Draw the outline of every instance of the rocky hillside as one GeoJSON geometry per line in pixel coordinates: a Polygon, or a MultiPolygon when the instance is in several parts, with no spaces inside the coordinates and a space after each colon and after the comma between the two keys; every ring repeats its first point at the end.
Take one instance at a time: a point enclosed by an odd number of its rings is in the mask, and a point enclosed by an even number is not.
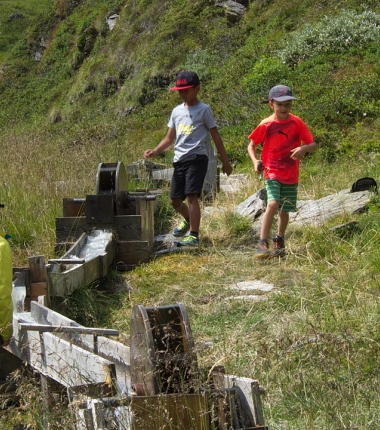
{"type": "Polygon", "coordinates": [[[94,138],[101,140],[106,133],[117,141],[132,133],[139,142],[145,141],[138,134],[150,130],[149,139],[161,137],[170,108],[177,102],[176,95],[168,93],[168,88],[178,70],[188,68],[198,71],[202,82],[202,98],[212,105],[230,156],[239,162],[245,152],[247,134],[262,116],[267,114],[267,107],[262,104],[270,87],[279,83],[291,85],[300,101],[295,108],[311,126],[322,148],[321,157],[332,162],[338,154],[359,150],[370,151],[379,147],[379,127],[378,120],[380,91],[378,85],[380,70],[380,6],[371,0],[363,1],[355,0],[331,2],[303,0],[292,2],[281,0],[198,0],[194,1],[110,0],[42,0],[36,14],[22,12],[27,1],[7,2],[6,16],[3,11],[1,25],[8,36],[8,44],[3,44],[0,84],[0,127],[13,127],[21,120],[23,124],[38,124],[60,133],[68,133],[74,141],[79,140],[84,130],[90,130],[94,138]],[[16,38],[9,44],[12,33],[16,38]]]}

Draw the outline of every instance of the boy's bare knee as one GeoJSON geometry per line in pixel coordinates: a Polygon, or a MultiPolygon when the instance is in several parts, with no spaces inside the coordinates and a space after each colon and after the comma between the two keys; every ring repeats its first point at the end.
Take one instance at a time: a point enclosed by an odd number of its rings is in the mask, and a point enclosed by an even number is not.
{"type": "Polygon", "coordinates": [[[181,199],[171,199],[171,203],[174,209],[176,210],[178,209],[182,206],[183,202],[181,199]]]}
{"type": "Polygon", "coordinates": [[[267,208],[271,209],[272,210],[277,211],[279,207],[279,202],[275,200],[272,200],[267,203],[267,208]]]}

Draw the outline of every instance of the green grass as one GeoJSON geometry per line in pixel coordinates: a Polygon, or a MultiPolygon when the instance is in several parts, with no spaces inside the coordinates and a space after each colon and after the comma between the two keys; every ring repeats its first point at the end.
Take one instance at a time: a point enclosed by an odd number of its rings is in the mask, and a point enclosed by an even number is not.
{"type": "Polygon", "coordinates": [[[7,59],[12,48],[30,24],[33,18],[46,9],[51,2],[48,0],[21,0],[15,1],[1,0],[0,17],[0,64],[7,59]]]}

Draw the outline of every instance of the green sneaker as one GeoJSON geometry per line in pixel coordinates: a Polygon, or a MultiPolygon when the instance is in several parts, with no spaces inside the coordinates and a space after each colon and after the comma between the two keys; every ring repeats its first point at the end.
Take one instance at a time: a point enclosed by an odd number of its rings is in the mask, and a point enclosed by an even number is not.
{"type": "Polygon", "coordinates": [[[175,228],[174,229],[172,234],[174,235],[172,236],[179,237],[183,236],[186,234],[190,227],[190,223],[184,219],[183,219],[181,223],[175,228]]]}
{"type": "Polygon", "coordinates": [[[189,246],[193,247],[194,246],[199,246],[200,242],[199,238],[190,234],[191,235],[186,236],[182,241],[178,242],[177,243],[177,247],[182,247],[189,246]]]}

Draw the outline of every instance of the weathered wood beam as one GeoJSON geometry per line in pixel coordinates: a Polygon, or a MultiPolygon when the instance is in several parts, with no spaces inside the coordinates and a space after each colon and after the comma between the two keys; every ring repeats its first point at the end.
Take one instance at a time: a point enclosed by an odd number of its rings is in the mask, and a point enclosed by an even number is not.
{"type": "Polygon", "coordinates": [[[14,314],[14,330],[13,337],[8,347],[14,355],[25,361],[42,374],[69,388],[87,385],[100,385],[104,384],[112,387],[116,387],[116,372],[114,363],[75,345],[52,333],[45,332],[44,334],[33,331],[25,330],[19,330],[19,323],[32,323],[23,318],[23,316],[14,314]]]}
{"type": "Polygon", "coordinates": [[[119,330],[109,329],[95,328],[83,327],[61,326],[44,325],[40,324],[28,323],[19,323],[19,329],[22,330],[43,332],[58,333],[67,333],[86,334],[100,336],[119,336],[119,330]]]}

